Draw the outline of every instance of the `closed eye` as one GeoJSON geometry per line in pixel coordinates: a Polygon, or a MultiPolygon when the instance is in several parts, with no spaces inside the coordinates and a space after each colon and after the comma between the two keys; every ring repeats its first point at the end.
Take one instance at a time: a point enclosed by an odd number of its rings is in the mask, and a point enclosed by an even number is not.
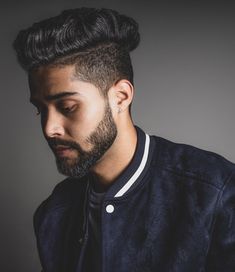
{"type": "Polygon", "coordinates": [[[64,114],[68,114],[72,113],[76,111],[78,107],[78,104],[76,103],[73,102],[75,101],[65,101],[67,102],[61,101],[62,102],[58,103],[57,107],[58,111],[59,111],[64,114]]]}
{"type": "Polygon", "coordinates": [[[77,107],[75,104],[74,106],[70,107],[65,107],[61,108],[61,112],[62,111],[65,113],[70,113],[74,111],[77,107]]]}

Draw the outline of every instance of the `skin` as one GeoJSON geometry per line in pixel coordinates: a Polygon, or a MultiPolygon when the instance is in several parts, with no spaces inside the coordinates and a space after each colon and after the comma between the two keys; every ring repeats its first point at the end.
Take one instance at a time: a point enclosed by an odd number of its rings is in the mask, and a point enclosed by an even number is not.
{"type": "MultiPolygon", "coordinates": [[[[117,136],[111,146],[90,170],[96,177],[97,188],[101,190],[106,190],[129,164],[135,152],[137,141],[137,135],[129,111],[129,107],[132,101],[134,89],[131,83],[127,80],[123,79],[119,81],[108,90],[108,102],[101,94],[98,88],[91,83],[81,81],[75,75],[75,67],[71,65],[60,67],[42,66],[35,71],[29,74],[29,83],[31,96],[30,99],[40,113],[41,117],[41,124],[44,136],[48,142],[51,139],[56,138],[67,141],[72,141],[77,143],[86,151],[90,151],[93,147],[86,139],[94,132],[104,115],[106,102],[110,103],[109,104],[117,130],[117,136]]],[[[71,149],[65,149],[61,146],[62,149],[57,150],[56,156],[65,156],[71,160],[80,154],[71,149]]]]}

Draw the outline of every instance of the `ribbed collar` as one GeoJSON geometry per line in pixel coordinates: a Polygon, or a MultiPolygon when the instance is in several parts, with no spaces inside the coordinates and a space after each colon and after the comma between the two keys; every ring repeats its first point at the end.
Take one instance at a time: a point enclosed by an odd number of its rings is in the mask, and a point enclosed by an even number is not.
{"type": "MultiPolygon", "coordinates": [[[[141,181],[146,172],[146,168],[147,169],[150,162],[153,148],[154,142],[149,135],[144,132],[140,128],[136,126],[137,136],[137,144],[135,152],[133,157],[131,161],[127,167],[119,176],[108,190],[105,195],[105,199],[111,199],[115,198],[116,199],[121,198],[127,194],[135,188],[141,181]]],[[[112,171],[112,169],[109,170],[112,171]]]]}

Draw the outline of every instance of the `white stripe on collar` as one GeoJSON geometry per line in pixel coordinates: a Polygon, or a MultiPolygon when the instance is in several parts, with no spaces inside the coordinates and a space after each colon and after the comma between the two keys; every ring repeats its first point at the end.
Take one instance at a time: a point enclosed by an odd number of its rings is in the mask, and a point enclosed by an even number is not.
{"type": "Polygon", "coordinates": [[[120,197],[125,193],[126,193],[129,188],[133,185],[140,175],[144,169],[147,162],[147,160],[149,152],[150,138],[148,134],[146,134],[146,136],[144,152],[141,163],[140,164],[138,168],[131,178],[128,181],[116,194],[114,197],[120,197]]]}

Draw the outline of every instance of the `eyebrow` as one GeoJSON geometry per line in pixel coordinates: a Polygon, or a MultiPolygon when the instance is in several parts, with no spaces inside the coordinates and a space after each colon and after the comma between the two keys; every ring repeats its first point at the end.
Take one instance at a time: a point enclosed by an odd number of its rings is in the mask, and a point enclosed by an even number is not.
{"type": "Polygon", "coordinates": [[[51,101],[66,97],[71,96],[77,95],[80,93],[76,92],[63,92],[53,95],[48,95],[44,98],[48,101],[51,101]]]}
{"type": "MultiPolygon", "coordinates": [[[[45,96],[45,100],[47,101],[51,101],[59,99],[66,97],[74,96],[75,95],[79,95],[79,93],[77,92],[60,92],[60,93],[52,95],[49,95],[45,96]]],[[[30,98],[30,102],[32,103],[36,102],[36,99],[32,98],[30,98]]]]}

